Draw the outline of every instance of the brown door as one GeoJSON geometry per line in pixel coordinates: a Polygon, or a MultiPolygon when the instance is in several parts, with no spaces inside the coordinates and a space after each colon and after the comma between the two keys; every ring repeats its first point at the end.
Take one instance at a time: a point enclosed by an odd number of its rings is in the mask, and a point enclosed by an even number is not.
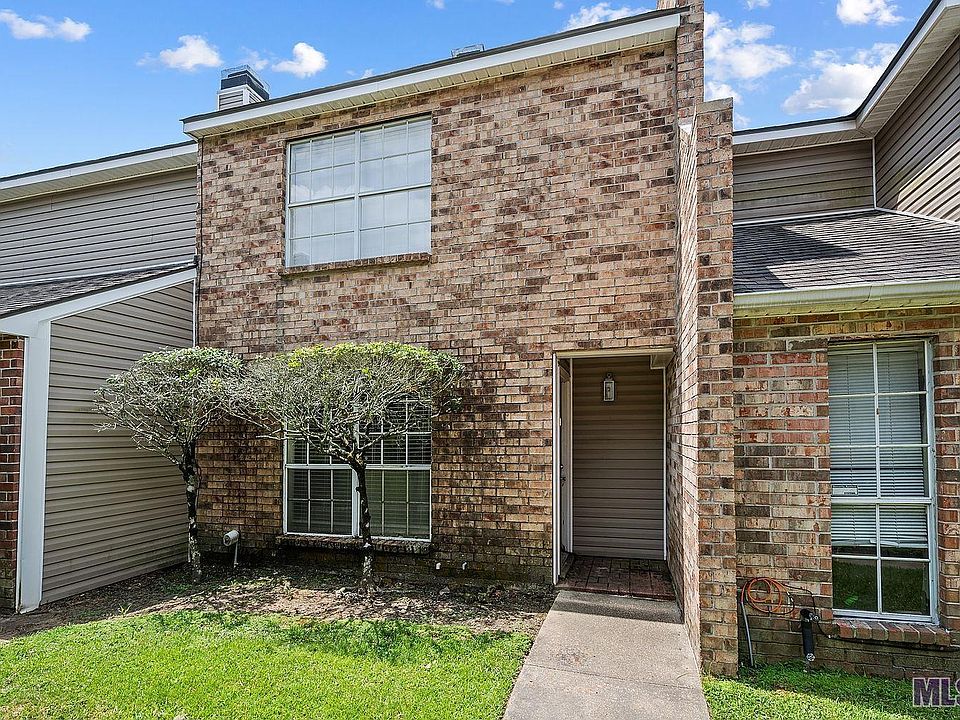
{"type": "Polygon", "coordinates": [[[651,369],[647,358],[575,359],[573,366],[573,551],[577,554],[630,558],[664,559],[663,372],[651,369]],[[614,401],[604,401],[604,381],[609,374],[615,382],[614,401]]]}

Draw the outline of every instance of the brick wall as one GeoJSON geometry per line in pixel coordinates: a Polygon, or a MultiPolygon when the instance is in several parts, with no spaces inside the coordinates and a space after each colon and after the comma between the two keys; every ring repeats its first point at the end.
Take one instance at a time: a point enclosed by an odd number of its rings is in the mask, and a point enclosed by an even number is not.
{"type": "MultiPolygon", "coordinates": [[[[819,662],[856,671],[901,676],[926,669],[960,673],[960,478],[957,471],[960,453],[960,307],[851,312],[771,318],[735,319],[735,401],[738,420],[736,458],[737,567],[741,580],[765,575],[800,587],[797,597],[808,605],[807,592],[824,614],[824,635],[817,636],[819,662]],[[858,623],[837,625],[832,622],[829,449],[827,345],[834,341],[906,338],[933,338],[938,509],[939,613],[945,633],[894,624],[858,623]]],[[[765,660],[798,659],[801,654],[796,619],[769,619],[751,613],[751,628],[756,652],[765,660]]],[[[747,655],[741,632],[741,658],[747,655]]]]}
{"type": "Polygon", "coordinates": [[[697,658],[700,650],[699,537],[698,468],[697,335],[696,330],[698,310],[696,302],[697,244],[697,128],[695,117],[693,124],[680,126],[678,140],[679,168],[678,177],[677,308],[676,314],[677,338],[674,357],[666,374],[668,406],[667,503],[668,562],[677,595],[697,658]]]}
{"type": "Polygon", "coordinates": [[[732,332],[732,102],[718,101],[701,105],[690,123],[679,129],[679,195],[677,325],[677,350],[668,372],[668,497],[670,566],[693,645],[705,669],[718,674],[736,673],[736,585],[732,477],[733,473],[732,332]]]}
{"type": "Polygon", "coordinates": [[[0,607],[13,608],[15,601],[16,561],[20,468],[20,443],[24,358],[23,338],[9,336],[0,336],[0,607]]]}
{"type": "MultiPolygon", "coordinates": [[[[437,560],[458,566],[462,561],[500,577],[549,579],[552,547],[551,359],[553,351],[672,347],[674,316],[676,67],[673,46],[660,46],[365,108],[206,139],[202,147],[200,341],[250,356],[311,343],[350,340],[403,340],[454,353],[466,363],[470,374],[466,407],[434,432],[433,518],[437,560]],[[283,274],[284,145],[292,139],[426,113],[433,121],[432,253],[400,264],[360,264],[301,274],[283,274]]],[[[237,525],[244,531],[245,546],[271,551],[282,518],[279,450],[275,445],[255,443],[238,452],[228,431],[205,449],[206,486],[200,522],[210,536],[237,525]]]]}

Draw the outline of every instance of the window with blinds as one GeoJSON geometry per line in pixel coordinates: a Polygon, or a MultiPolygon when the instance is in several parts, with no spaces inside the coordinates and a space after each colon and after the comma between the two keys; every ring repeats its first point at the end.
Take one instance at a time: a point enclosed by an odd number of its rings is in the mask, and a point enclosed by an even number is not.
{"type": "Polygon", "coordinates": [[[933,497],[931,419],[931,401],[928,384],[930,360],[928,344],[919,341],[836,346],[829,353],[829,402],[834,610],[841,614],[930,619],[933,613],[933,497]]]}
{"type": "MultiPolygon", "coordinates": [[[[391,411],[409,416],[411,430],[400,436],[391,435],[381,440],[366,452],[367,466],[366,477],[372,520],[372,533],[376,538],[429,539],[431,498],[430,476],[431,454],[431,424],[428,410],[413,403],[402,403],[391,411]]],[[[285,469],[285,533],[354,536],[359,534],[359,505],[355,476],[352,470],[301,439],[289,438],[286,444],[285,469]]]]}

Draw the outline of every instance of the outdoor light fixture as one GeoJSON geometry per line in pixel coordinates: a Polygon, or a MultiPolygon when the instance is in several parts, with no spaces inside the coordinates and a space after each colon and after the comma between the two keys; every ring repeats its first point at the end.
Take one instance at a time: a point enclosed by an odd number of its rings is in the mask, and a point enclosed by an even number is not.
{"type": "Polygon", "coordinates": [[[238,554],[240,539],[240,531],[235,529],[236,530],[231,530],[224,534],[223,539],[223,545],[226,547],[234,547],[234,556],[233,565],[235,569],[238,564],[238,554]]]}
{"type": "Polygon", "coordinates": [[[603,402],[615,402],[615,381],[612,373],[607,373],[603,383],[603,402]]]}

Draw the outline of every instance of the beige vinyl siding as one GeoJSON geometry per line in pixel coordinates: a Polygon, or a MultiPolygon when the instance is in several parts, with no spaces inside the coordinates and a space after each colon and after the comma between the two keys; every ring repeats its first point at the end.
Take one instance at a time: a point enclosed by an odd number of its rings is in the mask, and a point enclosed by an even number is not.
{"type": "Polygon", "coordinates": [[[878,205],[882,207],[960,222],[960,71],[960,40],[957,40],[933,68],[877,136],[877,171],[878,205]]]}
{"type": "Polygon", "coordinates": [[[664,536],[663,373],[659,370],[650,370],[648,359],[576,359],[573,364],[573,548],[575,554],[633,558],[663,559],[664,536]],[[602,401],[603,379],[612,372],[616,383],[616,400],[611,403],[602,401]]]}
{"type": "Polygon", "coordinates": [[[43,602],[47,602],[185,560],[186,519],[183,483],[177,471],[168,461],[136,448],[123,432],[97,432],[98,417],[92,409],[94,391],[108,375],[124,370],[144,353],[166,347],[187,347],[193,342],[193,305],[192,282],[56,321],[52,323],[44,545],[43,602]]]}
{"type": "Polygon", "coordinates": [[[191,260],[195,252],[196,204],[196,172],[192,170],[172,172],[0,204],[0,281],[84,274],[191,260]]]}
{"type": "Polygon", "coordinates": [[[734,158],[734,217],[737,221],[829,212],[874,207],[872,144],[869,140],[750,155],[739,155],[734,158]]]}

